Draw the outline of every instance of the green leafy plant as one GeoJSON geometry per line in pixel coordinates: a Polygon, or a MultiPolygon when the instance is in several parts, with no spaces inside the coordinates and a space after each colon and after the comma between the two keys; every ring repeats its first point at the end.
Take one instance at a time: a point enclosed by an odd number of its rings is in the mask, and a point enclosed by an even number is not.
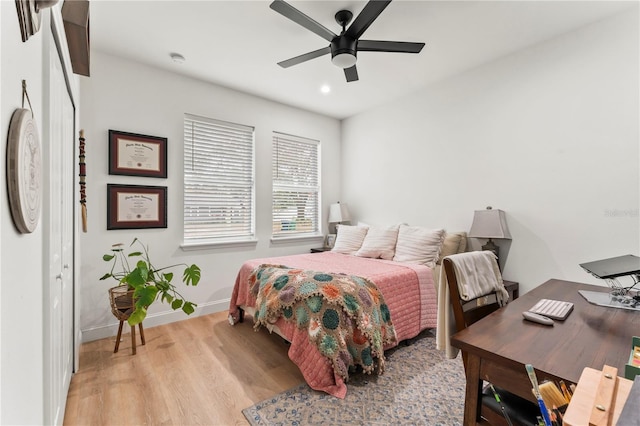
{"type": "Polygon", "coordinates": [[[132,326],[141,323],[147,315],[147,308],[158,300],[169,303],[173,310],[181,309],[187,315],[193,313],[197,304],[185,300],[172,282],[174,272],[162,272],[175,267],[185,266],[181,281],[186,285],[196,286],[200,280],[201,274],[200,268],[194,264],[190,266],[183,263],[159,268],[154,266],[150,260],[148,247],[135,237],[129,247],[130,248],[137,244],[141,247],[143,251],[132,251],[126,254],[123,244],[114,244],[111,249],[112,253],[103,255],[103,261],[112,263],[110,271],[101,277],[100,281],[110,278],[117,280],[121,285],[127,285],[129,289],[133,290],[134,309],[127,321],[132,326]],[[135,267],[130,266],[130,262],[135,261],[135,267]]]}

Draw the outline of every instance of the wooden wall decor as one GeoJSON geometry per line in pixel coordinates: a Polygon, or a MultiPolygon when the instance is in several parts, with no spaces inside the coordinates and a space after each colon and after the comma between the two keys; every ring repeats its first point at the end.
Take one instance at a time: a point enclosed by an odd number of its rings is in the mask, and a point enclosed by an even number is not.
{"type": "MultiPolygon", "coordinates": [[[[7,150],[7,181],[10,209],[14,223],[18,231],[22,233],[32,233],[37,227],[40,217],[42,194],[42,162],[40,144],[37,125],[31,109],[19,108],[13,112],[9,127],[7,150]]],[[[26,83],[23,79],[22,83],[23,97],[23,107],[25,96],[29,101],[26,89],[26,83]]]]}
{"type": "Polygon", "coordinates": [[[37,33],[40,28],[40,12],[42,9],[50,7],[58,3],[58,0],[15,0],[23,43],[27,41],[29,37],[37,33]]]}
{"type": "Polygon", "coordinates": [[[86,173],[85,150],[85,145],[84,130],[81,129],[79,133],[79,175],[80,195],[81,213],[82,229],[85,234],[87,231],[87,218],[86,195],[86,173]]]}
{"type": "Polygon", "coordinates": [[[62,7],[62,16],[69,49],[73,73],[85,76],[90,76],[90,45],[89,22],[89,0],[76,0],[72,1],[65,1],[62,7]]]}

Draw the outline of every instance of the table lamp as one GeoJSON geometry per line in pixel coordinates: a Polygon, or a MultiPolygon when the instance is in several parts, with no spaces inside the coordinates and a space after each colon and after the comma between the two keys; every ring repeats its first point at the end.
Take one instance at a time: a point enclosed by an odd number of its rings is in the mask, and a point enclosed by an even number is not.
{"type": "Polygon", "coordinates": [[[484,210],[479,210],[475,211],[472,225],[470,230],[468,236],[474,238],[487,238],[488,240],[486,244],[482,246],[482,250],[488,250],[493,252],[498,258],[498,263],[500,266],[499,257],[499,247],[494,243],[492,239],[506,239],[510,240],[511,236],[506,221],[506,216],[504,211],[497,209],[493,209],[490,205],[484,210]]]}
{"type": "Polygon", "coordinates": [[[344,222],[348,222],[351,220],[347,204],[338,202],[330,205],[328,223],[329,221],[329,227],[331,227],[331,224],[337,225],[344,222]]]}

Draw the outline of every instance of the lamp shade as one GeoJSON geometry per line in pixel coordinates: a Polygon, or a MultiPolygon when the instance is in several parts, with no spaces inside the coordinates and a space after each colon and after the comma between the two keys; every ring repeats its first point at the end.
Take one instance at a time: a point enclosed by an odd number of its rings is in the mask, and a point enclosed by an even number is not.
{"type": "Polygon", "coordinates": [[[468,235],[469,237],[478,238],[512,239],[506,222],[506,216],[504,211],[487,207],[487,209],[475,211],[472,225],[468,235]]]}
{"type": "Polygon", "coordinates": [[[350,221],[350,216],[347,204],[337,202],[339,203],[330,204],[329,216],[328,223],[340,223],[350,221]]]}

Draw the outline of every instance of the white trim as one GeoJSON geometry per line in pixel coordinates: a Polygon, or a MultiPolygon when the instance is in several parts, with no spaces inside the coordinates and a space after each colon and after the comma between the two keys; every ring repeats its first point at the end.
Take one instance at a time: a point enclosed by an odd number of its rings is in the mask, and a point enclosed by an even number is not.
{"type": "MultiPolygon", "coordinates": [[[[52,261],[51,233],[52,227],[50,213],[43,213],[42,222],[43,235],[49,235],[49,241],[44,243],[43,256],[43,283],[49,284],[58,267],[62,268],[59,272],[59,277],[71,275],[70,281],[73,310],[71,320],[72,324],[70,348],[72,358],[68,377],[64,376],[61,384],[56,376],[60,369],[67,366],[67,359],[57,359],[54,348],[61,347],[57,339],[52,312],[52,292],[46,284],[43,293],[43,362],[43,420],[45,424],[63,424],[66,400],[72,375],[77,367],[76,361],[79,357],[79,343],[72,340],[79,334],[75,332],[79,326],[79,314],[77,310],[79,294],[77,276],[79,257],[76,249],[77,239],[74,226],[77,216],[75,190],[77,184],[75,160],[76,142],[70,150],[72,158],[59,159],[62,163],[74,164],[73,169],[69,169],[67,178],[74,184],[73,189],[60,197],[71,197],[65,201],[69,203],[73,216],[71,220],[71,251],[70,255],[73,268],[65,272],[63,265],[58,265],[52,261]]],[[[41,30],[43,41],[42,48],[43,110],[42,114],[43,120],[42,124],[43,140],[52,138],[53,123],[58,116],[51,110],[52,94],[52,81],[54,73],[51,66],[52,61],[59,62],[63,81],[65,102],[69,100],[73,113],[71,136],[74,141],[77,128],[79,90],[76,77],[73,73],[61,11],[62,2],[41,12],[42,21],[41,30]]],[[[52,168],[51,146],[43,147],[43,171],[45,176],[52,177],[52,173],[60,173],[52,168]]],[[[51,204],[52,197],[46,193],[42,205],[51,204]]],[[[68,182],[62,176],[62,182],[68,182]]]]}
{"type": "MultiPolygon", "coordinates": [[[[2,352],[2,340],[0,337],[0,382],[2,382],[2,352]]],[[[3,402],[2,393],[2,386],[0,386],[0,420],[2,417],[1,415],[2,411],[2,400],[3,402]]],[[[0,247],[0,277],[2,277],[2,265],[1,244],[0,247]]],[[[7,134],[4,129],[2,125],[2,121],[0,119],[0,134],[5,135],[7,134]]],[[[2,44],[0,41],[0,62],[3,59],[2,54],[2,44]]],[[[2,11],[3,7],[0,4],[0,24],[2,21],[2,11]]],[[[0,65],[0,85],[2,81],[2,68],[0,65]]],[[[0,306],[2,306],[2,293],[0,290],[0,306]]],[[[2,234],[2,222],[0,222],[0,238],[2,234]]],[[[2,315],[0,315],[0,330],[2,325],[2,315]]],[[[6,208],[3,207],[3,210],[6,211],[6,208]]],[[[0,205],[5,203],[0,202],[0,205]]],[[[2,109],[0,104],[0,111],[2,109]]]]}
{"type": "MultiPolygon", "coordinates": [[[[186,319],[207,315],[223,311],[229,309],[230,298],[199,304],[192,315],[187,316],[181,310],[175,311],[167,311],[148,315],[143,323],[143,328],[148,328],[156,326],[163,325],[186,319]]],[[[115,338],[119,324],[114,316],[114,322],[105,325],[87,329],[82,331],[82,343],[107,338],[115,338]]],[[[126,324],[123,328],[123,333],[127,333],[130,329],[126,324]]],[[[127,346],[121,345],[120,350],[129,350],[127,346]]]]}
{"type": "Polygon", "coordinates": [[[61,56],[63,69],[65,73],[67,88],[71,96],[70,96],[76,110],[78,110],[77,102],[79,98],[79,90],[77,85],[73,84],[71,80],[78,79],[73,72],[66,34],[64,27],[64,23],[61,9],[64,2],[60,2],[51,8],[51,29],[58,51],[58,55],[61,56]]]}
{"type": "Polygon", "coordinates": [[[277,237],[275,236],[270,239],[271,244],[275,245],[280,244],[294,243],[309,242],[319,242],[323,243],[324,239],[324,236],[319,234],[307,235],[285,236],[277,237]]]}
{"type": "Polygon", "coordinates": [[[237,247],[256,246],[259,240],[255,239],[252,239],[250,240],[241,240],[233,241],[229,240],[221,241],[210,241],[194,243],[185,243],[183,242],[180,246],[183,251],[190,251],[203,250],[213,248],[230,248],[237,247]]]}

